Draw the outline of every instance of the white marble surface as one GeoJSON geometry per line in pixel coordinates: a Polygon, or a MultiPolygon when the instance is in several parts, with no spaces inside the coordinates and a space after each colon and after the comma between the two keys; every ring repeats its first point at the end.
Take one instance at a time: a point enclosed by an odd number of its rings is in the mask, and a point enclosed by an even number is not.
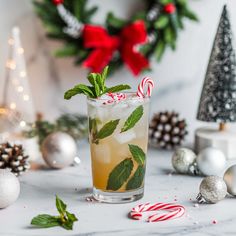
{"type": "Polygon", "coordinates": [[[28,172],[20,178],[21,184],[21,193],[19,198],[16,203],[6,209],[0,210],[0,236],[59,236],[63,235],[78,236],[103,236],[122,235],[126,236],[163,235],[191,235],[195,236],[200,235],[205,235],[209,236],[218,235],[236,235],[236,199],[229,197],[217,204],[213,205],[202,205],[198,208],[194,206],[194,201],[189,199],[195,199],[198,192],[198,187],[202,178],[172,174],[168,175],[172,171],[171,162],[171,153],[154,150],[149,150],[144,198],[136,202],[125,204],[118,204],[114,205],[94,202],[88,202],[84,199],[91,194],[91,175],[89,149],[87,144],[81,145],[79,154],[82,160],[81,165],[60,170],[49,170],[45,168],[28,172]],[[127,215],[130,209],[138,203],[153,202],[173,202],[176,197],[178,203],[183,204],[186,208],[187,212],[184,217],[166,222],[150,223],[143,221],[135,221],[128,218],[127,215]],[[46,229],[36,229],[30,226],[30,222],[33,217],[40,213],[44,213],[55,214],[55,194],[58,194],[68,205],[68,209],[78,215],[79,221],[75,223],[73,231],[67,231],[58,227],[46,229]],[[212,223],[213,220],[217,220],[217,224],[212,223]]]}

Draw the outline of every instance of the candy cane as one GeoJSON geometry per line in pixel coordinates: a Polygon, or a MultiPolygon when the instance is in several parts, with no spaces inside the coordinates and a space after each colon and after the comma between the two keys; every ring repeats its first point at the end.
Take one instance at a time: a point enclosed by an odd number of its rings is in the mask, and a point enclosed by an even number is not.
{"type": "Polygon", "coordinates": [[[108,96],[112,99],[108,99],[108,100],[102,104],[106,105],[104,104],[110,104],[116,102],[120,102],[118,101],[125,100],[126,98],[126,94],[122,93],[115,93],[117,94],[113,93],[108,93],[107,96],[108,96]]]}
{"type": "Polygon", "coordinates": [[[131,210],[130,215],[132,219],[139,220],[142,218],[142,213],[145,212],[162,210],[166,210],[170,212],[167,213],[159,214],[156,213],[149,216],[147,220],[149,222],[155,222],[178,218],[184,215],[185,211],[185,209],[183,206],[175,204],[169,203],[157,203],[153,204],[149,203],[145,203],[147,204],[142,204],[138,205],[131,210]]]}
{"type": "Polygon", "coordinates": [[[137,96],[141,97],[143,98],[147,96],[150,97],[152,92],[153,86],[154,88],[154,84],[153,79],[152,81],[149,77],[145,77],[141,82],[138,87],[137,96]],[[145,95],[144,93],[144,89],[146,84],[148,85],[147,90],[145,95]]]}

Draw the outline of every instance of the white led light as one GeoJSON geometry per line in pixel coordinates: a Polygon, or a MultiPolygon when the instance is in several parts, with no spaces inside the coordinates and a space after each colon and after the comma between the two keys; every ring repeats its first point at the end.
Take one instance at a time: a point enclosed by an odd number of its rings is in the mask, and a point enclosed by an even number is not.
{"type": "Polygon", "coordinates": [[[13,60],[8,60],[6,64],[6,67],[12,70],[14,70],[16,68],[16,64],[15,63],[13,60]]]}
{"type": "Polygon", "coordinates": [[[22,86],[18,86],[17,89],[18,92],[23,92],[24,88],[22,86]]]}
{"type": "Polygon", "coordinates": [[[25,71],[21,71],[20,73],[20,77],[25,77],[26,76],[26,72],[25,71]]]}
{"type": "Polygon", "coordinates": [[[29,95],[25,94],[24,96],[23,94],[23,99],[24,101],[28,101],[29,99],[29,95]]]}
{"type": "Polygon", "coordinates": [[[16,104],[12,102],[11,104],[10,102],[10,109],[14,110],[16,108],[16,104]]]}
{"type": "Polygon", "coordinates": [[[19,54],[23,54],[24,53],[24,49],[21,47],[19,48],[17,49],[19,50],[17,50],[19,54]]]}
{"type": "Polygon", "coordinates": [[[22,120],[21,122],[20,120],[20,125],[21,127],[25,127],[26,126],[26,122],[22,120]]]}

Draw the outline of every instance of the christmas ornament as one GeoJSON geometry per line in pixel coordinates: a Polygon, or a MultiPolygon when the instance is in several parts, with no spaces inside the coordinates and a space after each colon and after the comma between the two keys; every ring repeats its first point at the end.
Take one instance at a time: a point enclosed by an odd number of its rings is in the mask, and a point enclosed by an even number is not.
{"type": "Polygon", "coordinates": [[[17,176],[21,175],[23,172],[27,171],[30,167],[30,165],[28,161],[28,156],[24,154],[24,150],[22,146],[23,145],[15,145],[17,144],[11,145],[9,142],[0,144],[0,168],[3,169],[7,168],[17,176]]]}
{"type": "Polygon", "coordinates": [[[36,137],[38,137],[39,145],[41,146],[45,138],[51,133],[59,131],[64,132],[68,134],[74,138],[75,140],[79,140],[87,137],[88,135],[88,126],[87,117],[79,114],[76,114],[64,113],[53,122],[50,122],[42,119],[42,115],[38,114],[37,120],[33,123],[29,123],[26,128],[24,132],[24,135],[29,138],[36,137]]]}
{"type": "Polygon", "coordinates": [[[182,174],[186,174],[189,173],[190,169],[190,168],[194,163],[196,159],[196,155],[192,150],[185,148],[178,148],[174,153],[172,157],[172,165],[177,172],[182,174]]]}
{"type": "Polygon", "coordinates": [[[216,203],[221,200],[226,196],[227,192],[227,188],[225,183],[223,179],[217,176],[209,176],[205,178],[201,182],[199,190],[200,192],[197,197],[197,201],[200,203],[216,203]]]}
{"type": "Polygon", "coordinates": [[[8,170],[2,169],[0,169],[0,208],[5,208],[7,207],[16,201],[19,195],[20,191],[20,184],[18,180],[15,175],[8,170]]]}
{"type": "Polygon", "coordinates": [[[197,115],[197,119],[201,121],[219,123],[219,130],[216,130],[208,128],[201,128],[196,131],[196,151],[198,152],[206,146],[213,146],[221,149],[228,158],[228,156],[236,158],[236,153],[235,149],[236,141],[234,132],[226,131],[226,123],[236,121],[236,59],[233,41],[233,36],[231,26],[227,9],[225,4],[222,12],[216,35],[211,53],[202,91],[197,115]]]}
{"type": "Polygon", "coordinates": [[[77,154],[77,147],[75,142],[73,138],[69,135],[65,133],[61,132],[55,132],[46,137],[42,144],[42,154],[45,161],[50,167],[58,169],[63,168],[72,164],[77,154]]]}
{"type": "Polygon", "coordinates": [[[130,213],[131,218],[136,220],[140,220],[142,218],[143,212],[148,212],[152,211],[165,210],[169,211],[168,213],[160,214],[158,213],[157,215],[156,213],[149,216],[147,221],[150,222],[166,221],[167,220],[178,218],[184,215],[185,211],[185,208],[181,205],[179,205],[171,203],[155,203],[153,204],[147,203],[145,204],[140,204],[133,208],[132,209],[130,213]]]}
{"type": "Polygon", "coordinates": [[[170,47],[174,50],[176,46],[177,34],[183,27],[183,20],[186,18],[197,21],[195,14],[189,10],[187,1],[175,1],[171,3],[159,0],[143,1],[145,7],[140,11],[135,11],[130,19],[125,20],[116,17],[112,12],[108,13],[105,22],[104,26],[97,26],[97,22],[93,23],[91,20],[98,8],[96,7],[88,7],[88,0],[81,1],[57,0],[50,1],[46,0],[40,1],[35,0],[34,3],[36,11],[46,26],[48,36],[65,42],[65,47],[56,51],[56,56],[74,56],[76,59],[76,64],[82,64],[90,69],[94,72],[100,72],[108,63],[113,70],[119,68],[124,62],[135,76],[149,67],[149,59],[154,53],[159,61],[160,60],[166,48],[170,47]]]}
{"type": "Polygon", "coordinates": [[[187,134],[188,133],[186,129],[187,125],[185,120],[179,118],[179,114],[175,112],[171,112],[165,111],[167,112],[161,112],[154,114],[149,126],[149,140],[150,144],[156,147],[166,149],[172,149],[176,147],[181,145],[184,139],[187,134]]]}
{"type": "Polygon", "coordinates": [[[216,148],[211,147],[207,147],[209,148],[206,148],[199,153],[196,159],[197,166],[201,173],[208,176],[209,175],[218,175],[224,170],[226,162],[226,159],[224,153],[220,150],[216,148]]]}
{"type": "Polygon", "coordinates": [[[227,169],[224,175],[224,180],[227,186],[227,192],[234,196],[236,196],[236,165],[233,165],[227,169]]]}

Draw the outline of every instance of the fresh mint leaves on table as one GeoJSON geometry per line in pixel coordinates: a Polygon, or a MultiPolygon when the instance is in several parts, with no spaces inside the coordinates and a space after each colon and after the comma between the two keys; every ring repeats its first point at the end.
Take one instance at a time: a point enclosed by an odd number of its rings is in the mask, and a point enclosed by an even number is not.
{"type": "Polygon", "coordinates": [[[54,216],[46,214],[41,214],[37,216],[32,219],[31,224],[32,225],[43,228],[47,228],[51,227],[60,226],[66,229],[67,230],[71,230],[73,229],[73,225],[75,221],[78,221],[77,217],[74,214],[67,211],[67,206],[57,195],[56,198],[56,207],[59,213],[59,216],[54,216]]]}
{"type": "Polygon", "coordinates": [[[90,73],[87,78],[91,86],[90,86],[83,84],[79,84],[65,92],[64,97],[64,98],[68,100],[72,97],[78,94],[83,94],[90,98],[97,98],[107,93],[113,93],[118,92],[132,88],[128,84],[123,84],[111,87],[110,88],[106,87],[105,82],[107,78],[108,68],[110,67],[106,66],[103,71],[102,73],[90,73]]]}
{"type": "Polygon", "coordinates": [[[143,106],[141,105],[137,107],[131,114],[127,119],[124,124],[124,125],[121,130],[121,132],[124,132],[134,127],[136,123],[140,120],[143,114],[143,106]]]}

